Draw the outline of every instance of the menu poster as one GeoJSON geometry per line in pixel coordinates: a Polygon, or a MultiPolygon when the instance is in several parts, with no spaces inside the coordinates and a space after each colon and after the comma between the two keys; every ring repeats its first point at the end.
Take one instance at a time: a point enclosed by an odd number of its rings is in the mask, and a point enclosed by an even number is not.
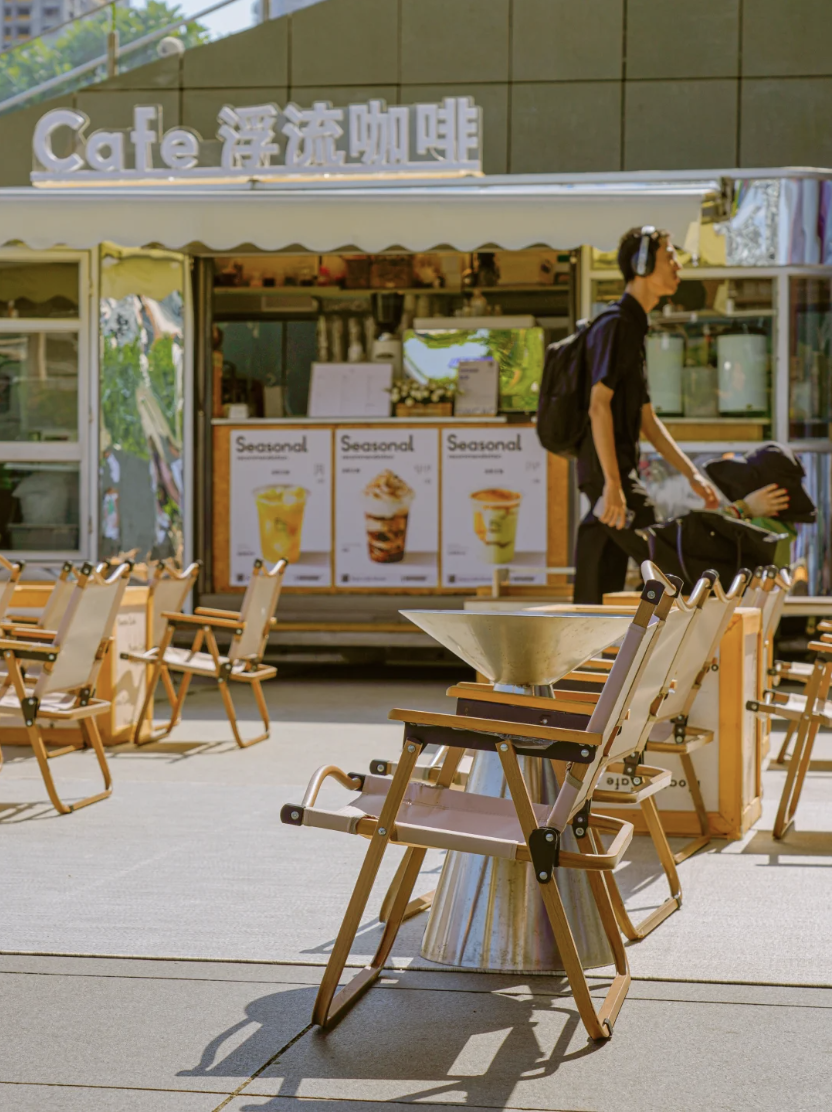
{"type": "Polygon", "coordinates": [[[372,427],[336,430],[335,467],[336,471],[335,556],[336,586],[346,588],[436,588],[438,584],[438,429],[372,427]]]}
{"type": "Polygon", "coordinates": [[[261,432],[254,428],[245,430],[232,429],[230,439],[230,575],[232,587],[242,587],[248,583],[255,558],[261,558],[270,566],[283,557],[290,563],[283,580],[287,587],[331,587],[332,526],[331,521],[332,475],[331,452],[332,434],[330,429],[266,429],[261,432]]]}
{"type": "Polygon", "coordinates": [[[547,566],[547,485],[546,454],[538,440],[535,428],[491,427],[444,430],[442,440],[442,584],[448,587],[472,587],[490,583],[494,566],[512,564],[512,582],[527,584],[546,583],[545,572],[531,569],[547,566]]]}

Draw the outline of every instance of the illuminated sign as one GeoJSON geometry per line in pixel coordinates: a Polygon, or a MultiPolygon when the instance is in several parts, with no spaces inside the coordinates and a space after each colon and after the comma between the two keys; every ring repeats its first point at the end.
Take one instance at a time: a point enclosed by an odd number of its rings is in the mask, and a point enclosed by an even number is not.
{"type": "Polygon", "coordinates": [[[447,97],[439,103],[387,107],[381,99],[339,108],[320,100],[307,109],[291,103],[282,108],[273,103],[240,107],[224,106],[218,114],[217,140],[205,141],[191,128],[177,127],[164,131],[161,106],[134,106],[132,129],[98,130],[86,135],[90,118],[73,108],[54,108],[39,119],[33,135],[33,186],[166,184],[196,182],[208,184],[241,181],[283,182],[300,179],[455,176],[482,173],[482,112],[469,97],[447,97]]]}

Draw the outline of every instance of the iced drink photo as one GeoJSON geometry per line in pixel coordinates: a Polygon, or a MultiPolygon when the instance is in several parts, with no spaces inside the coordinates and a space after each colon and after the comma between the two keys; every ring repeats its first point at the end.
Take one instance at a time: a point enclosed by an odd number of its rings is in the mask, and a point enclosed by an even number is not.
{"type": "Polygon", "coordinates": [[[300,557],[302,528],[308,492],[305,488],[289,484],[274,484],[254,491],[258,512],[262,558],[271,563],[283,558],[290,563],[296,563],[300,557]]]}
{"type": "Polygon", "coordinates": [[[370,559],[374,562],[383,563],[400,562],[404,556],[409,510],[415,493],[406,482],[389,469],[377,475],[363,490],[368,547],[370,559]]]}
{"type": "Polygon", "coordinates": [[[480,555],[486,563],[497,564],[510,562],[514,557],[518,515],[522,497],[521,493],[499,488],[490,488],[470,494],[474,517],[474,531],[484,546],[480,555]]]}

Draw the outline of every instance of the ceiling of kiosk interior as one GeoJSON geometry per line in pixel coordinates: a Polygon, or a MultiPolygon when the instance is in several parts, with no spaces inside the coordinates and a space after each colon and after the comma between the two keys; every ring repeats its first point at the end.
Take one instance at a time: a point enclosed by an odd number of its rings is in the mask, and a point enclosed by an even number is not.
{"type": "Polygon", "coordinates": [[[208,187],[42,188],[0,190],[0,244],[21,243],[38,250],[58,245],[85,249],[106,241],[137,247],[154,244],[178,250],[196,243],[215,251],[228,251],[247,243],[261,250],[278,251],[293,246],[320,253],[349,247],[373,254],[394,248],[417,252],[444,246],[467,252],[489,246],[513,251],[541,245],[560,249],[587,244],[605,251],[614,248],[625,228],[649,224],[666,228],[682,243],[691,224],[699,221],[703,201],[720,189],[716,180],[634,180],[624,175],[608,175],[606,180],[554,180],[547,177],[479,178],[439,184],[397,183],[354,185],[208,187]]]}

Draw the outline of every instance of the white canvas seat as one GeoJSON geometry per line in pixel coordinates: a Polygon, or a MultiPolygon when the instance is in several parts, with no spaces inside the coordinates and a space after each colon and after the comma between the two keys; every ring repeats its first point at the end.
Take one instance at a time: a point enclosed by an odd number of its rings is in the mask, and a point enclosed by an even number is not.
{"type": "Polygon", "coordinates": [[[287,562],[281,559],[269,570],[257,559],[239,612],[197,607],[193,614],[185,614],[181,608],[200,570],[196,564],[177,577],[168,569],[168,576],[155,582],[154,591],[160,593],[157,607],[154,594],[153,647],[143,652],[124,654],[128,660],[148,665],[151,670],[144,702],[134,737],[135,745],[158,740],[168,735],[178,722],[192,676],[197,675],[216,680],[237,746],[244,748],[266,739],[270,734],[269,716],[261,684],[276,675],[276,669],[262,662],[269,634],[275,625],[274,613],[277,607],[287,562]],[[245,741],[239,732],[234,705],[229,690],[229,681],[250,684],[265,730],[260,734],[245,741]],[[140,738],[139,729],[146,717],[160,677],[164,683],[171,706],[171,718],[145,740],[140,738]],[[190,630],[195,635],[189,649],[172,644],[176,630],[190,630]],[[216,638],[217,632],[231,634],[228,653],[220,653],[216,638]],[[177,693],[171,677],[173,671],[182,675],[177,693]],[[173,610],[164,605],[178,592],[179,599],[173,610]]]}
{"type": "Polygon", "coordinates": [[[594,704],[583,703],[588,713],[559,716],[551,700],[491,690],[491,698],[481,698],[479,685],[466,685],[455,715],[395,709],[388,717],[404,723],[403,751],[392,777],[350,775],[332,766],[320,769],[311,780],[302,804],[283,806],[281,821],[294,826],[320,826],[369,838],[369,846],[316,999],[312,1022],[330,1027],[374,981],[390,953],[428,848],[444,848],[531,863],[582,1021],[592,1039],[608,1039],[629,986],[627,958],[602,873],[612,870],[632,837],[632,824],[605,816],[592,817],[597,828],[613,835],[612,844],[603,852],[561,852],[560,837],[569,822],[580,833],[587,822],[591,795],[608,761],[617,734],[640,683],[664,621],[660,608],[664,585],[651,581],[646,587],[603,691],[594,704]],[[555,880],[560,868],[584,869],[617,970],[600,1009],[592,1000],[555,880]],[[390,842],[408,847],[395,881],[382,940],[372,961],[352,981],[336,993],[383,856],[390,842]],[[449,787],[466,748],[498,753],[509,790],[507,799],[451,791],[449,787]],[[532,804],[517,756],[536,756],[556,762],[561,787],[554,806],[532,804]],[[448,747],[435,785],[411,780],[418,758],[429,743],[448,747]],[[318,808],[315,801],[322,782],[331,777],[357,794],[341,809],[318,808]],[[546,724],[541,724],[541,703],[546,705],[546,724]]]}
{"type": "Polygon", "coordinates": [[[129,577],[131,565],[124,563],[105,579],[99,570],[87,565],[81,569],[57,632],[53,634],[42,631],[42,640],[4,637],[0,643],[7,671],[0,678],[0,742],[5,728],[23,726],[38,763],[51,802],[59,813],[65,814],[108,797],[112,790],[112,781],[95,718],[110,708],[110,702],[93,698],[97,679],[129,577]],[[104,782],[104,790],[71,804],[64,803],[57,792],[49,765],[50,760],[86,746],[94,749],[104,782]],[[54,720],[79,723],[82,740],[56,749],[46,749],[39,723],[54,720]],[[24,678],[24,666],[30,671],[24,678]]]}

